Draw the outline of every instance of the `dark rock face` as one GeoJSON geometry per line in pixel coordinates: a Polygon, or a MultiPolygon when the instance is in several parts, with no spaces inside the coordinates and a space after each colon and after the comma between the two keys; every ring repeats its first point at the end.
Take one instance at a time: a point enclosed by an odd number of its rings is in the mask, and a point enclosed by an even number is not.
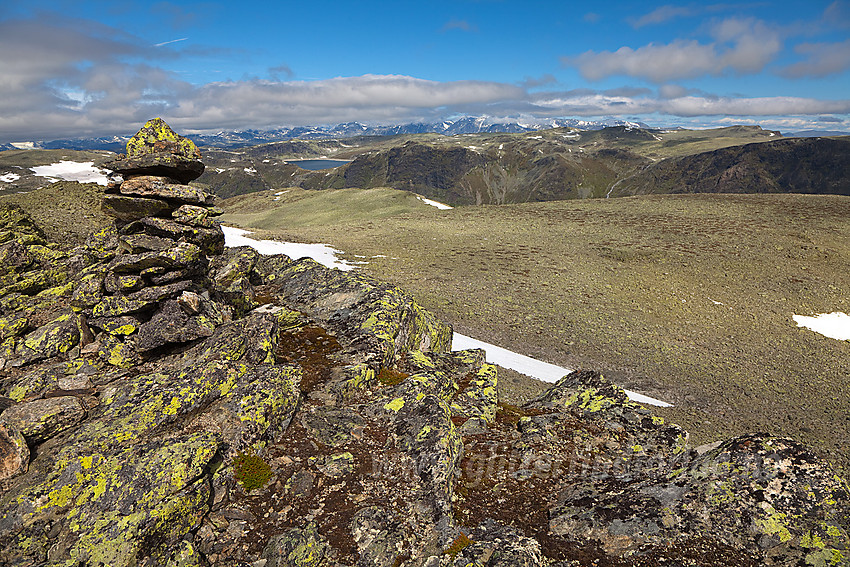
{"type": "Polygon", "coordinates": [[[839,565],[848,563],[850,508],[847,484],[809,451],[790,440],[753,434],[701,449],[688,447],[686,433],[628,400],[624,392],[594,372],[574,372],[522,408],[498,402],[496,370],[479,350],[449,352],[452,330],[395,287],[358,274],[327,269],[311,260],[261,256],[246,247],[216,253],[188,240],[182,230],[149,235],[143,227],[178,221],[153,216],[92,236],[87,245],[68,250],[45,241],[19,210],[0,209],[0,241],[19,262],[4,277],[0,305],[0,565],[222,566],[233,565],[323,566],[612,565],[839,565]],[[234,474],[234,461],[261,458],[272,472],[253,489],[234,474]]]}
{"type": "Polygon", "coordinates": [[[796,138],[736,146],[679,158],[673,158],[659,162],[624,180],[616,186],[615,195],[630,195],[656,193],[808,193],[850,195],[850,160],[846,159],[850,151],[850,137],[834,138],[796,138]]]}

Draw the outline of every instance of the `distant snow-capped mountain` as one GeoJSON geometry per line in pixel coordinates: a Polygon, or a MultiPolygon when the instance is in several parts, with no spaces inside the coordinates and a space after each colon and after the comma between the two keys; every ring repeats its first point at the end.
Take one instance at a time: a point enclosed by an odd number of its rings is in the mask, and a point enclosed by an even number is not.
{"type": "MultiPolygon", "coordinates": [[[[279,128],[264,130],[221,131],[214,134],[195,134],[189,135],[198,145],[225,148],[248,146],[299,138],[303,139],[346,138],[358,136],[384,136],[408,134],[436,133],[448,136],[485,133],[520,133],[560,127],[568,127],[586,130],[596,130],[611,126],[619,126],[649,128],[646,124],[621,120],[590,121],[577,119],[519,119],[515,121],[498,120],[484,116],[466,116],[456,119],[430,123],[423,122],[374,126],[356,122],[351,122],[329,126],[279,128]]],[[[105,150],[123,152],[130,136],[109,136],[105,137],[66,139],[47,141],[22,142],[0,146],[0,150],[17,148],[46,149],[105,150]]]]}

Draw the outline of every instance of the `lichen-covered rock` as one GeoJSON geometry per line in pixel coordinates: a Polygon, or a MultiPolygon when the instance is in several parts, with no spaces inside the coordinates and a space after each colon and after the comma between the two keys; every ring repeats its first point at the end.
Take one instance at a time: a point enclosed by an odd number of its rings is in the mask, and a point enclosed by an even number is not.
{"type": "Polygon", "coordinates": [[[315,525],[310,525],[303,529],[293,528],[282,534],[274,537],[267,545],[263,552],[261,557],[267,561],[266,566],[271,567],[320,567],[333,565],[333,550],[318,532],[315,525]]]}
{"type": "Polygon", "coordinates": [[[199,177],[204,171],[204,165],[200,160],[189,158],[168,152],[161,152],[121,158],[103,163],[101,166],[127,177],[138,175],[146,175],[172,177],[181,183],[187,183],[199,177]]]}
{"type": "Polygon", "coordinates": [[[170,343],[185,343],[199,338],[211,336],[215,332],[216,321],[202,314],[191,316],[185,312],[177,301],[170,300],[163,303],[149,321],[142,324],[138,333],[136,345],[140,352],[148,351],[170,343]]]}
{"type": "Polygon", "coordinates": [[[150,119],[127,143],[127,155],[106,163],[103,166],[125,176],[148,175],[173,178],[181,183],[187,183],[201,175],[205,169],[200,159],[200,152],[195,144],[187,138],[177,134],[160,118],[150,119]]]}
{"type": "Polygon", "coordinates": [[[44,441],[80,423],[86,417],[86,412],[78,399],[73,396],[61,396],[21,403],[15,405],[0,414],[0,423],[4,424],[20,431],[29,442],[36,444],[44,441]]]}
{"type": "Polygon", "coordinates": [[[199,189],[182,184],[176,183],[168,178],[155,176],[138,176],[127,180],[122,183],[119,190],[121,195],[128,195],[132,197],[142,197],[148,200],[160,200],[170,203],[174,210],[183,205],[213,205],[216,197],[199,189]]]}
{"type": "Polygon", "coordinates": [[[155,118],[147,121],[143,127],[128,141],[126,149],[128,157],[136,157],[148,154],[156,154],[166,152],[193,159],[200,159],[201,155],[196,145],[189,139],[174,132],[168,124],[160,118],[155,118]]]}
{"type": "Polygon", "coordinates": [[[149,198],[139,198],[120,195],[105,195],[102,202],[102,211],[108,215],[122,221],[129,222],[134,221],[149,216],[155,216],[170,213],[173,208],[166,202],[161,200],[149,198]]]}
{"type": "Polygon", "coordinates": [[[209,228],[213,228],[216,224],[208,217],[220,216],[224,211],[217,207],[203,207],[191,205],[183,205],[172,212],[172,216],[176,221],[194,226],[209,228]]]}
{"type": "Polygon", "coordinates": [[[175,220],[155,217],[146,217],[122,228],[122,234],[135,234],[143,232],[153,236],[157,236],[177,241],[183,241],[195,244],[201,248],[206,255],[217,255],[222,253],[224,249],[224,235],[219,227],[207,228],[182,223],[175,220]]]}
{"type": "Polygon", "coordinates": [[[80,335],[77,316],[72,313],[65,313],[54,320],[40,327],[34,331],[26,335],[18,349],[17,354],[24,358],[27,362],[51,357],[66,353],[79,343],[80,335]]]}

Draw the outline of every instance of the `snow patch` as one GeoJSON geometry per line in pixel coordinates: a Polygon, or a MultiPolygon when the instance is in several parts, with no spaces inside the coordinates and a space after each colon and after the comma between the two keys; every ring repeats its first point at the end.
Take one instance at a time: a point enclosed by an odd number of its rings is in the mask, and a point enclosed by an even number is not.
{"type": "Polygon", "coordinates": [[[818,314],[812,317],[797,315],[793,315],[793,320],[797,323],[798,327],[804,327],[830,338],[840,340],[846,340],[850,341],[850,315],[840,312],[827,313],[818,314]]]}
{"type": "Polygon", "coordinates": [[[453,209],[453,207],[436,201],[425,198],[421,196],[417,195],[417,199],[428,205],[435,207],[441,210],[446,210],[453,209]]]}
{"type": "Polygon", "coordinates": [[[94,162],[78,162],[62,160],[60,162],[42,166],[31,167],[30,170],[33,171],[35,176],[45,177],[54,182],[60,179],[67,181],[76,181],[82,183],[96,183],[100,185],[106,186],[108,182],[106,174],[103,170],[94,167],[94,162]]]}
{"type": "Polygon", "coordinates": [[[0,182],[10,183],[15,181],[20,178],[20,175],[13,173],[6,173],[8,174],[0,175],[0,182]]]}
{"type": "MultiPolygon", "coordinates": [[[[556,382],[571,372],[571,369],[540,361],[508,350],[458,333],[453,334],[452,350],[485,349],[487,362],[505,367],[547,382],[556,382]]],[[[671,404],[628,390],[624,390],[629,399],[638,403],[663,407],[671,407],[671,404]]]]}
{"type": "Polygon", "coordinates": [[[253,232],[237,228],[220,225],[225,236],[225,246],[229,247],[248,246],[257,250],[260,254],[267,255],[283,254],[294,259],[308,257],[329,268],[336,268],[342,271],[348,271],[354,269],[354,265],[337,257],[342,252],[324,244],[311,244],[284,242],[269,240],[257,240],[246,237],[253,232]]]}
{"type": "Polygon", "coordinates": [[[243,168],[244,172],[252,175],[257,173],[257,170],[254,168],[243,168]]]}

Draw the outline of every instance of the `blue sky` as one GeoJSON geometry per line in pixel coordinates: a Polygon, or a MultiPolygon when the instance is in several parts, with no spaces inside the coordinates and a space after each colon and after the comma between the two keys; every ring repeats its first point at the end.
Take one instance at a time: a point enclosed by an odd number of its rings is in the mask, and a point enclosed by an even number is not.
{"type": "Polygon", "coordinates": [[[378,124],[441,119],[469,113],[507,119],[559,117],[638,119],[653,125],[703,127],[753,123],[789,132],[808,128],[850,130],[850,1],[715,3],[582,2],[473,0],[444,2],[136,2],[4,2],[0,11],[0,141],[133,133],[148,117],[161,116],[182,132],[359,122],[378,124]]]}

